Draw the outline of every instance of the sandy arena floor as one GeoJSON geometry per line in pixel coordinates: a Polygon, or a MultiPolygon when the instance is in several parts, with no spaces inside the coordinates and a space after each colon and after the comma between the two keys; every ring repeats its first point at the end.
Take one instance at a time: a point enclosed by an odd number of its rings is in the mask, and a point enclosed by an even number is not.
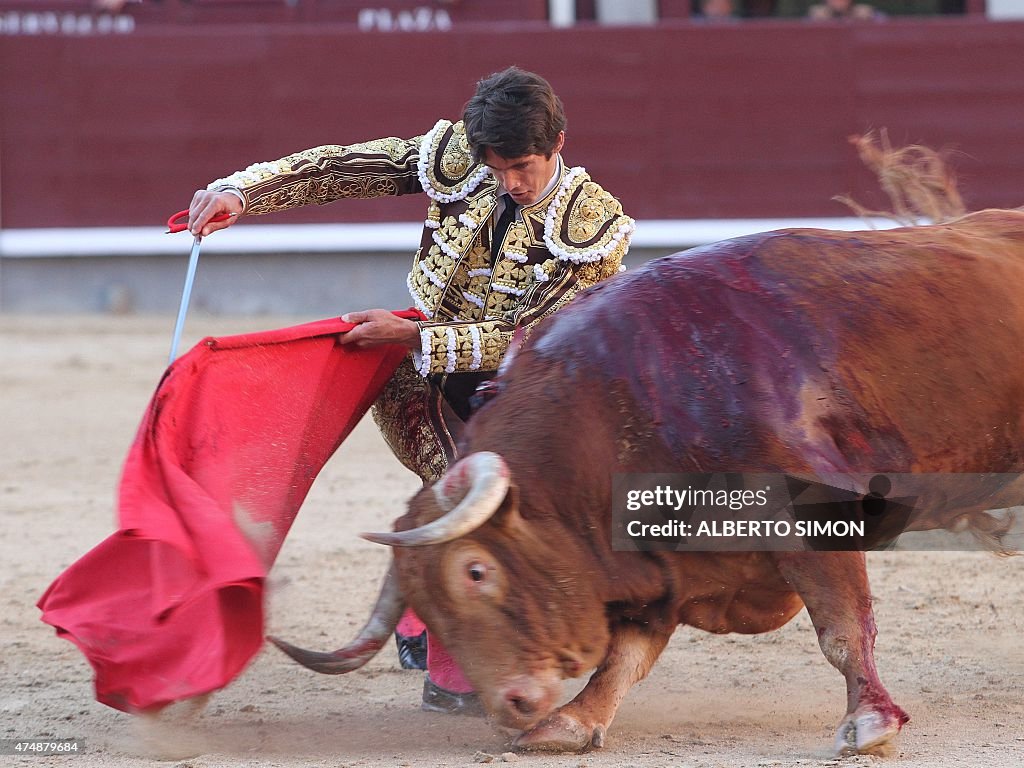
{"type": "MultiPolygon", "coordinates": [[[[122,461],[165,362],[173,320],[138,316],[38,318],[0,315],[0,494],[4,655],[0,659],[0,739],[46,737],[85,739],[85,753],[76,757],[0,757],[0,764],[67,765],[79,768],[169,765],[181,768],[228,766],[468,766],[508,751],[506,736],[482,720],[423,713],[419,708],[422,673],[401,671],[391,649],[351,676],[326,677],[301,669],[270,647],[233,684],[216,695],[200,719],[177,730],[144,731],[133,718],[94,702],[90,669],[76,648],[40,622],[35,602],[57,573],[114,530],[114,499],[122,461]]],[[[716,636],[680,629],[649,678],[627,696],[603,751],[569,756],[523,755],[508,758],[529,766],[717,767],[873,766],[897,768],[1024,765],[1024,560],[976,553],[900,552],[869,554],[878,626],[877,658],[882,680],[913,718],[887,756],[834,759],[829,754],[833,730],[844,712],[844,682],[822,657],[805,613],[778,632],[754,637],[716,636]]],[[[363,422],[318,480],[273,570],[268,630],[306,646],[332,650],[361,627],[387,562],[388,551],[357,538],[357,531],[387,527],[419,483],[396,463],[368,421],[363,422]]],[[[202,336],[258,330],[299,322],[265,318],[227,319],[191,316],[184,348],[202,336]]]]}

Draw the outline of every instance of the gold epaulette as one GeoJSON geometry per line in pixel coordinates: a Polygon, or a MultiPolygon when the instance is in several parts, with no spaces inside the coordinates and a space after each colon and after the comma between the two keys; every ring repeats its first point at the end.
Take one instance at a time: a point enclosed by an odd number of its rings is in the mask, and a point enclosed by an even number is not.
{"type": "Polygon", "coordinates": [[[454,123],[442,119],[423,137],[418,162],[418,176],[423,189],[429,197],[441,204],[463,199],[472,192],[489,173],[487,166],[474,162],[466,136],[463,121],[454,123]]]}
{"type": "Polygon", "coordinates": [[[561,260],[577,263],[593,263],[610,256],[622,257],[628,248],[630,237],[635,228],[635,222],[629,217],[624,215],[620,202],[590,178],[583,167],[573,167],[566,173],[547,212],[544,230],[544,240],[550,252],[561,260]]]}

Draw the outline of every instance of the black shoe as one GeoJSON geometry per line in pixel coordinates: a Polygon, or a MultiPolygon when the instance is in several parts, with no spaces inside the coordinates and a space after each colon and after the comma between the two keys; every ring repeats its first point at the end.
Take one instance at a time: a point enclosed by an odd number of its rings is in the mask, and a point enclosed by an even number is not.
{"type": "Polygon", "coordinates": [[[423,633],[417,636],[404,636],[396,632],[395,636],[400,664],[403,669],[426,670],[427,646],[426,630],[423,633]]]}
{"type": "Polygon", "coordinates": [[[485,717],[486,713],[478,694],[474,692],[454,693],[446,690],[435,684],[428,675],[425,679],[424,683],[421,708],[426,711],[454,714],[476,717],[485,717]]]}

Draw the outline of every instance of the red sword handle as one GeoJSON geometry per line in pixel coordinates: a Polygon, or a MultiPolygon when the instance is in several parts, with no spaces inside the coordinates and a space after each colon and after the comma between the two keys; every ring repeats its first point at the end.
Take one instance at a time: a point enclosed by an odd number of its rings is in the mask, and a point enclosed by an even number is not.
{"type": "MultiPolygon", "coordinates": [[[[188,210],[184,210],[176,213],[169,218],[167,222],[167,233],[174,233],[183,231],[187,229],[187,224],[188,210]],[[184,219],[183,222],[178,220],[184,219]]],[[[215,222],[219,222],[224,221],[236,215],[234,214],[221,213],[213,217],[210,221],[215,222]]]]}

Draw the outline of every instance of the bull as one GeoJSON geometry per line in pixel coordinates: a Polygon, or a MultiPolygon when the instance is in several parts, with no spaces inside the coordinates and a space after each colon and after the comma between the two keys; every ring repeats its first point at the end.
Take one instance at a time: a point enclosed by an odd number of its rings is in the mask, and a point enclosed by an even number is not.
{"type": "Polygon", "coordinates": [[[498,723],[521,730],[520,747],[567,750],[601,747],[623,696],[649,671],[679,624],[717,633],[760,633],[778,629],[806,607],[825,657],[846,679],[847,707],[834,739],[839,753],[871,751],[894,738],[908,718],[879,680],[873,655],[876,629],[862,551],[738,552],[620,551],[611,546],[612,475],[631,472],[782,472],[809,476],[848,473],[1005,473],[1010,478],[993,497],[947,497],[914,519],[916,529],[970,529],[1000,548],[999,528],[987,510],[1019,504],[1024,496],[1024,375],[1019,357],[1024,344],[1024,211],[982,211],[948,224],[850,233],[796,228],[737,238],[653,261],[591,288],[540,326],[504,364],[495,382],[497,391],[470,420],[459,461],[440,482],[418,493],[391,532],[366,535],[393,548],[393,566],[372,620],[353,644],[333,653],[316,653],[275,641],[301,663],[323,672],[343,672],[363,664],[389,635],[404,604],[409,603],[459,662],[498,723]],[[595,670],[574,700],[557,708],[562,680],[595,670]]]}

